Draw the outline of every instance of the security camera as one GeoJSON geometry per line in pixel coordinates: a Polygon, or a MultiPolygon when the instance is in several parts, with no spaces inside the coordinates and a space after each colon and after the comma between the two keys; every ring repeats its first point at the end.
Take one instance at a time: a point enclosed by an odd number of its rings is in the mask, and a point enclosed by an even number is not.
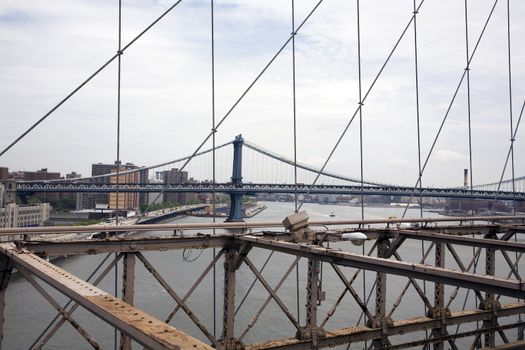
{"type": "Polygon", "coordinates": [[[283,224],[286,229],[292,232],[295,232],[305,228],[308,227],[308,222],[309,218],[306,212],[307,211],[300,211],[300,212],[292,214],[288,216],[283,220],[283,224]]]}

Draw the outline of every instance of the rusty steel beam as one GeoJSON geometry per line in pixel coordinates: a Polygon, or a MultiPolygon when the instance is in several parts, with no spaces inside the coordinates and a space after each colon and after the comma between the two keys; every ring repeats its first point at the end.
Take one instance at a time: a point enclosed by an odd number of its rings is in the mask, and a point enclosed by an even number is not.
{"type": "MultiPolygon", "coordinates": [[[[123,301],[131,305],[134,305],[135,277],[135,253],[124,253],[123,261],[122,284],[122,297],[123,301]]],[[[120,347],[121,350],[132,350],[131,340],[128,336],[121,332],[120,347]]]]}
{"type": "MultiPolygon", "coordinates": [[[[205,269],[186,293],[182,299],[183,302],[185,303],[202,281],[207,275],[224,253],[224,250],[221,249],[217,255],[216,255],[205,269]]],[[[166,319],[166,323],[170,322],[181,307],[178,303],[174,309],[166,319]]]]}
{"type": "Polygon", "coordinates": [[[66,312],[45,290],[44,288],[40,286],[32,276],[29,271],[24,268],[17,267],[20,273],[49,303],[64,319],[68,321],[73,328],[95,349],[102,349],[99,345],[80,324],[71,317],[70,313],[66,312]]]}
{"type": "Polygon", "coordinates": [[[165,290],[176,302],[183,310],[187,315],[201,331],[209,340],[214,346],[217,345],[217,341],[204,325],[187,305],[183,300],[174,290],[169,284],[151,264],[144,255],[140,253],[136,253],[136,257],[144,264],[144,266],[153,276],[165,290]]]}
{"type": "Polygon", "coordinates": [[[15,245],[3,242],[0,246],[0,252],[11,258],[15,267],[19,267],[27,270],[70,298],[77,302],[89,311],[109,324],[125,333],[136,341],[144,346],[154,349],[184,349],[188,348],[206,350],[212,349],[211,347],[166,324],[146,313],[120,300],[88,283],[29,252],[17,249],[15,245]]]}
{"type": "MultiPolygon", "coordinates": [[[[422,291],[421,289],[414,279],[410,278],[405,285],[401,292],[398,296],[391,309],[388,315],[391,318],[393,314],[400,304],[401,304],[402,300],[410,285],[413,285],[416,291],[425,305],[425,310],[432,310],[432,305],[428,299],[426,295],[425,290],[422,291]]],[[[424,262],[434,247],[435,243],[431,243],[424,253],[422,257],[419,261],[420,263],[424,263],[424,262]]],[[[398,253],[396,253],[396,258],[401,261],[402,260],[398,253]]]]}
{"type": "Polygon", "coordinates": [[[387,259],[371,257],[309,245],[301,244],[297,244],[275,240],[271,240],[249,235],[237,237],[237,240],[251,242],[257,247],[280,251],[285,253],[314,259],[335,264],[379,272],[383,272],[392,274],[435,282],[440,282],[445,284],[473,289],[520,298],[525,298],[525,286],[521,281],[509,280],[490,276],[486,276],[465,272],[460,272],[443,268],[432,267],[427,265],[395,261],[387,259]]]}
{"type": "Polygon", "coordinates": [[[0,254],[0,350],[2,349],[2,346],[4,334],[3,332],[4,330],[5,314],[4,316],[5,310],[5,304],[6,290],[8,286],[11,277],[13,266],[11,259],[4,255],[0,254]]]}
{"type": "MultiPolygon", "coordinates": [[[[329,348],[344,344],[353,343],[370,340],[380,337],[382,332],[386,332],[388,336],[402,335],[407,333],[420,332],[426,329],[436,328],[441,326],[442,322],[447,326],[486,320],[494,317],[493,311],[479,310],[477,309],[452,312],[451,315],[443,319],[435,319],[427,317],[421,317],[410,319],[393,321],[395,322],[385,330],[378,328],[371,328],[363,326],[359,327],[351,327],[336,329],[326,332],[326,337],[319,338],[319,348],[329,348]]],[[[307,340],[300,340],[293,338],[287,338],[246,345],[245,350],[288,350],[311,349],[311,341],[307,340]]],[[[514,316],[525,312],[525,303],[505,304],[498,311],[498,317],[505,317],[514,316]]],[[[449,336],[445,336],[442,340],[448,340],[449,336]]],[[[432,343],[432,338],[427,340],[432,343]]]]}
{"type": "Polygon", "coordinates": [[[523,224],[519,225],[502,225],[502,227],[509,231],[512,231],[518,233],[525,233],[525,225],[523,224]]]}
{"type": "MultiPolygon", "coordinates": [[[[66,320],[63,316],[53,327],[52,329],[46,329],[41,336],[45,336],[40,340],[35,341],[35,345],[33,350],[41,350],[47,343],[51,338],[62,326],[66,321],[66,320]]],[[[122,256],[121,254],[115,258],[100,274],[93,282],[93,286],[98,286],[100,283],[118,263],[118,262],[122,256]]],[[[66,311],[69,315],[73,314],[78,307],[79,307],[79,303],[75,303],[66,311]]],[[[57,317],[62,314],[58,313],[57,317]]],[[[53,320],[50,325],[54,323],[54,320],[53,320]]],[[[65,305],[67,306],[69,303],[65,305]]]]}
{"type": "Polygon", "coordinates": [[[206,235],[202,236],[162,238],[114,238],[102,240],[77,240],[57,242],[37,241],[27,241],[19,246],[41,256],[80,255],[89,254],[112,253],[121,253],[145,251],[159,251],[189,248],[198,249],[216,247],[222,247],[225,243],[228,236],[213,236],[206,235]]]}
{"type": "MultiPolygon", "coordinates": [[[[32,235],[74,233],[103,232],[153,231],[195,230],[208,229],[247,229],[258,228],[283,227],[282,221],[268,221],[266,222],[231,222],[209,223],[154,224],[116,225],[66,226],[33,227],[23,228],[0,228],[0,236],[19,234],[32,235]]],[[[489,222],[520,221],[525,224],[525,216],[473,216],[469,217],[437,217],[423,218],[385,219],[349,220],[326,220],[310,221],[309,226],[354,225],[364,225],[383,224],[388,225],[404,223],[418,223],[423,224],[443,222],[472,222],[476,221],[489,222]]],[[[518,229],[522,226],[512,226],[518,229]]]]}
{"type": "Polygon", "coordinates": [[[237,341],[234,337],[235,303],[236,281],[236,268],[235,264],[237,256],[237,252],[235,248],[231,243],[224,248],[224,285],[223,308],[223,320],[221,338],[221,347],[226,348],[229,343],[236,345],[237,341]]]}
{"type": "Polygon", "coordinates": [[[277,293],[269,284],[264,278],[251,261],[248,257],[244,257],[244,261],[257,278],[280,308],[290,321],[295,327],[299,332],[300,326],[297,320],[293,316],[286,306],[284,302],[278,297],[277,293]]]}
{"type": "Polygon", "coordinates": [[[464,237],[456,235],[440,233],[430,233],[423,230],[392,230],[390,231],[411,239],[415,239],[438,242],[442,242],[466,246],[487,248],[505,251],[525,252],[525,244],[522,243],[503,241],[497,239],[483,238],[476,238],[464,237]]]}
{"type": "Polygon", "coordinates": [[[524,340],[520,340],[520,341],[513,342],[493,347],[481,349],[484,350],[521,350],[525,348],[525,342],[524,340]]]}
{"type": "MultiPolygon", "coordinates": [[[[491,248],[487,248],[485,252],[485,271],[486,275],[494,275],[495,273],[496,264],[495,249],[491,248]]],[[[498,306],[496,302],[496,297],[494,293],[486,292],[485,297],[485,301],[482,305],[482,308],[486,310],[492,310],[496,311],[498,306]]],[[[486,347],[495,347],[495,332],[484,333],[484,343],[486,347]]],[[[483,325],[486,328],[493,327],[497,325],[497,318],[492,318],[492,319],[484,321],[483,325]]],[[[493,238],[498,239],[495,235],[493,236],[489,236],[486,238],[493,238]]]]}
{"type": "MultiPolygon", "coordinates": [[[[463,338],[475,335],[479,336],[488,332],[495,332],[493,331],[503,332],[505,330],[516,328],[524,324],[525,323],[521,322],[517,324],[512,324],[494,327],[489,329],[485,328],[478,329],[454,334],[449,334],[442,336],[438,338],[431,338],[399,344],[385,348],[377,349],[380,350],[394,350],[412,348],[438,342],[448,341],[452,341],[456,339],[463,338]]],[[[522,347],[512,347],[508,348],[504,347],[500,349],[524,349],[522,347]]],[[[486,350],[490,349],[492,350],[501,348],[499,347],[492,347],[490,348],[485,348],[486,350]]],[[[515,346],[521,342],[518,342],[514,344],[515,346]]]]}
{"type": "MultiPolygon", "coordinates": [[[[445,285],[441,282],[436,282],[434,285],[434,307],[432,310],[432,318],[442,318],[446,316],[445,303],[445,285]]],[[[445,266],[445,243],[442,241],[435,243],[435,266],[443,269],[445,266]]],[[[440,326],[442,327],[433,328],[431,333],[433,338],[439,338],[443,337],[446,333],[446,326],[440,326]]],[[[440,341],[433,344],[433,350],[444,350],[444,341],[440,341]]]]}
{"type": "MultiPolygon", "coordinates": [[[[245,336],[248,332],[255,324],[258,320],[259,317],[265,309],[266,307],[272,299],[272,295],[270,294],[251,319],[247,326],[238,339],[242,341],[245,336]]],[[[294,268],[296,267],[298,263],[301,258],[297,257],[285,273],[274,289],[273,290],[276,294],[280,288],[294,268]]]]}

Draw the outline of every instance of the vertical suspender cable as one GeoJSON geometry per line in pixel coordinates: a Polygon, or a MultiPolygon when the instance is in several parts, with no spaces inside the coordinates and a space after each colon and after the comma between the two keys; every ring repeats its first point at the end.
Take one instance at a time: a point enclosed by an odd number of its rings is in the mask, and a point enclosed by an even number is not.
{"type": "MultiPolygon", "coordinates": [[[[212,202],[212,220],[214,224],[216,221],[216,193],[215,189],[216,179],[216,140],[215,117],[215,66],[214,23],[214,0],[210,0],[211,24],[211,90],[212,124],[212,179],[213,183],[212,202]]],[[[213,334],[216,339],[216,337],[216,286],[216,263],[213,266],[213,334]]],[[[213,251],[213,260],[216,256],[216,249],[214,246],[213,251]]],[[[215,236],[215,229],[213,229],[213,233],[215,236]]]]}
{"type": "Polygon", "coordinates": [[[471,215],[474,215],[473,183],[472,154],[472,140],[471,117],[471,104],[470,81],[470,60],[469,41],[469,37],[468,10],[468,0],[465,0],[464,5],[465,27],[465,38],[466,60],[466,76],[467,98],[468,131],[469,151],[469,165],[470,179],[469,177],[470,184],[471,202],[470,200],[471,210],[471,215]]]}
{"type": "MultiPolygon", "coordinates": [[[[507,0],[507,44],[508,66],[508,77],[509,99],[509,111],[510,121],[511,149],[511,161],[512,183],[512,192],[515,197],[515,172],[514,153],[514,149],[513,147],[515,139],[514,137],[513,114],[512,89],[512,76],[511,53],[511,34],[510,11],[510,0],[507,0]]],[[[516,209],[516,202],[513,198],[513,215],[515,215],[516,209]]]]}
{"type": "MultiPolygon", "coordinates": [[[[513,196],[515,196],[516,189],[515,182],[515,174],[514,153],[514,149],[513,147],[515,139],[513,120],[512,80],[511,49],[511,30],[510,7],[510,0],[507,0],[507,44],[508,66],[508,77],[509,99],[510,132],[511,136],[510,142],[511,160],[512,184],[512,188],[513,196]]],[[[513,215],[516,215],[516,202],[513,198],[513,215]]],[[[515,242],[517,242],[517,234],[514,235],[515,242]]],[[[518,258],[518,254],[516,251],[516,261],[518,258]]],[[[521,313],[518,318],[521,322],[521,313]]],[[[518,264],[516,267],[517,271],[519,271],[518,264]]]]}
{"type": "Polygon", "coordinates": [[[119,225],[119,196],[120,174],[120,113],[121,91],[121,57],[122,53],[121,48],[121,0],[119,0],[118,25],[118,76],[117,99],[117,128],[116,155],[116,167],[117,165],[116,174],[116,224],[119,225]]]}
{"type": "MultiPolygon", "coordinates": [[[[417,146],[418,166],[419,188],[419,195],[420,217],[423,218],[422,182],[422,174],[421,151],[421,143],[420,120],[419,88],[419,76],[418,53],[417,21],[417,16],[418,12],[417,7],[416,0],[413,0],[413,11],[414,19],[413,23],[414,35],[414,65],[415,87],[416,116],[417,134],[417,146]]],[[[423,263],[424,263],[425,251],[425,244],[424,240],[421,240],[421,251],[423,263]]],[[[423,281],[423,292],[426,297],[426,281],[423,281]]],[[[427,306],[423,302],[425,315],[427,313],[427,306]]],[[[428,331],[425,330],[425,338],[428,338],[428,331]]]]}
{"type": "MultiPolygon", "coordinates": [[[[293,111],[293,137],[294,159],[294,212],[298,213],[298,196],[297,173],[297,130],[296,107],[296,69],[295,46],[295,38],[296,34],[295,29],[295,4],[294,0],[291,0],[291,11],[292,43],[292,89],[293,111]]],[[[300,323],[300,310],[299,277],[299,264],[296,264],[296,297],[297,315],[297,319],[300,323]]]]}
{"type": "Polygon", "coordinates": [[[359,139],[360,143],[360,175],[361,197],[361,219],[364,219],[364,195],[363,180],[364,176],[363,163],[363,135],[362,112],[363,107],[362,96],[362,83],[361,60],[361,45],[360,22],[360,4],[359,0],[357,0],[357,38],[358,66],[358,72],[359,108],[359,125],[360,135],[359,139]]]}
{"type": "MultiPolygon", "coordinates": [[[[464,5],[465,34],[466,65],[465,69],[466,73],[467,95],[467,104],[468,124],[469,146],[469,166],[470,176],[471,208],[471,214],[474,215],[474,202],[473,197],[472,157],[471,127],[471,110],[470,87],[470,61],[469,38],[469,32],[468,9],[468,0],[464,0],[464,5]]],[[[479,324],[480,323],[476,322],[476,329],[479,329],[479,324]]],[[[474,257],[476,253],[474,247],[472,251],[474,257]]],[[[477,266],[475,263],[474,268],[474,273],[477,266]]],[[[465,299],[466,303],[468,296],[468,292],[465,299]]]]}
{"type": "MultiPolygon", "coordinates": [[[[357,34],[357,47],[358,73],[359,113],[359,131],[360,153],[360,183],[361,195],[360,193],[361,201],[361,218],[363,221],[365,216],[364,211],[364,173],[363,150],[363,116],[362,111],[363,107],[362,96],[362,81],[361,58],[361,46],[360,11],[360,0],[356,0],[357,34]]],[[[363,300],[366,300],[366,272],[364,269],[362,272],[363,284],[363,300]]],[[[362,246],[362,254],[365,255],[365,243],[362,246]]],[[[365,340],[365,348],[367,348],[367,343],[365,340]]],[[[366,314],[364,321],[366,325],[366,314]]],[[[348,347],[351,346],[349,342],[348,347]]]]}
{"type": "Polygon", "coordinates": [[[292,41],[292,83],[293,117],[293,131],[294,153],[294,209],[296,213],[298,210],[298,203],[297,170],[297,140],[296,99],[296,68],[295,45],[295,5],[294,0],[291,0],[291,9],[292,41]]]}
{"type": "Polygon", "coordinates": [[[419,79],[418,56],[418,50],[417,27],[417,15],[418,13],[416,4],[416,0],[413,0],[413,9],[414,19],[413,23],[414,33],[414,63],[415,85],[416,112],[417,134],[418,167],[419,185],[420,197],[419,195],[420,217],[423,218],[422,184],[421,157],[421,143],[420,120],[420,115],[419,92],[419,79]]]}
{"type": "MultiPolygon", "coordinates": [[[[118,5],[118,68],[117,81],[118,79],[117,94],[117,132],[116,155],[117,160],[116,181],[116,225],[120,224],[119,223],[119,195],[120,173],[120,129],[121,95],[121,69],[122,41],[121,39],[122,35],[121,31],[122,21],[122,4],[121,0],[119,0],[118,5]]],[[[115,276],[114,287],[115,297],[118,297],[118,264],[115,264],[115,276]]],[[[117,330],[115,327],[114,332],[114,349],[117,350],[117,330]]],[[[117,259],[117,253],[115,253],[115,259],[117,259]]]]}

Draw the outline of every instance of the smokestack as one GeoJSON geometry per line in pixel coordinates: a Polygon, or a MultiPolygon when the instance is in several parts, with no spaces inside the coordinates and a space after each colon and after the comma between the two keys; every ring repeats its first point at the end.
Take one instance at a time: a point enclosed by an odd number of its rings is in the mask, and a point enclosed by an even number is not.
{"type": "Polygon", "coordinates": [[[464,187],[467,188],[468,186],[468,169],[464,169],[464,187]]]}

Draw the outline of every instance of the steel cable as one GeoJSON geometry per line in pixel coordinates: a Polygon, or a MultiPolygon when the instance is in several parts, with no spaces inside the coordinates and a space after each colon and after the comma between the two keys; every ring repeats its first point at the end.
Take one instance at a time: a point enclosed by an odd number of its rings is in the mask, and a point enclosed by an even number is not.
{"type": "Polygon", "coordinates": [[[0,157],[4,155],[4,154],[21,140],[35,128],[52,114],[56,110],[74,95],[90,81],[96,76],[118,57],[123,54],[126,49],[127,49],[146,33],[157,23],[177,6],[182,0],[179,0],[169,8],[160,16],[140,33],[118,52],[109,59],[92,74],[87,78],[58,103],[52,108],[42,117],[38,121],[33,124],[10,144],[0,152],[0,157]]]}
{"type": "MultiPolygon", "coordinates": [[[[451,100],[448,106],[439,128],[433,140],[431,147],[423,164],[421,171],[421,177],[425,170],[436,144],[438,140],[444,125],[448,117],[452,107],[458,94],[459,90],[462,85],[466,75],[467,70],[464,69],[451,100]]],[[[495,0],[495,1],[487,18],[482,29],[475,46],[467,62],[467,64],[469,67],[475,55],[482,39],[499,0],[495,0]]],[[[420,180],[418,176],[418,179],[413,187],[418,188],[420,180]]],[[[408,209],[408,203],[402,216],[404,218],[408,209]]],[[[413,196],[409,197],[413,199],[413,196]]]]}
{"type": "Polygon", "coordinates": [[[215,130],[208,134],[195,150],[192,155],[189,156],[187,161],[183,164],[180,170],[181,171],[186,167],[189,162],[206,143],[210,138],[215,131],[222,125],[248,93],[273,63],[276,59],[287,46],[293,38],[299,31],[313,14],[324,0],[319,0],[318,2],[301,23],[296,29],[294,34],[291,35],[269,61],[252,81],[230,108],[219,121],[215,126],[215,130]]]}
{"type": "MultiPolygon", "coordinates": [[[[324,163],[320,171],[317,175],[312,184],[315,185],[320,176],[321,172],[323,172],[326,166],[337,149],[340,143],[346,134],[349,128],[362,107],[365,101],[371,92],[376,83],[396,50],[407,31],[410,27],[415,16],[414,13],[405,27],[380,69],[368,89],[361,101],[358,107],[354,112],[349,121],[343,130],[332,149],[324,163]]],[[[417,11],[419,11],[425,0],[422,0],[418,6],[417,11]]],[[[300,209],[304,203],[304,199],[300,204],[299,209],[300,209]]],[[[311,193],[309,190],[307,194],[311,193]]]]}

